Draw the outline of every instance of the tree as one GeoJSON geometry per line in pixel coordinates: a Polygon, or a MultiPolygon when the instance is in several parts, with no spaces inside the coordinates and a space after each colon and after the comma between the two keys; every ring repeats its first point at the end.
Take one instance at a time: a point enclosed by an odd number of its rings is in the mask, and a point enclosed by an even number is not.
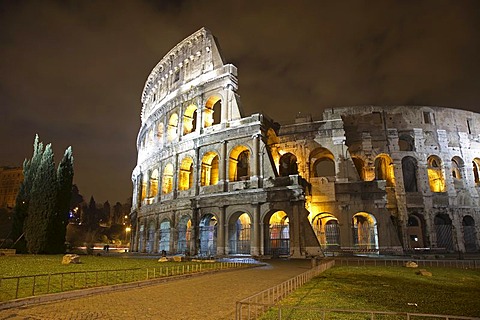
{"type": "Polygon", "coordinates": [[[73,171],[73,160],[71,148],[68,148],[57,170],[55,168],[54,156],[50,143],[44,148],[37,135],[34,141],[34,152],[31,160],[24,160],[24,178],[17,197],[11,234],[13,240],[22,239],[18,241],[16,247],[20,252],[41,253],[57,253],[64,252],[65,235],[72,189],[73,171]]]}
{"type": "Polygon", "coordinates": [[[25,223],[24,229],[28,252],[36,254],[39,253],[47,253],[48,249],[47,247],[48,243],[47,239],[49,231],[51,232],[51,225],[55,216],[55,212],[57,205],[57,185],[53,152],[49,143],[45,149],[30,192],[30,202],[28,208],[28,214],[25,223]]]}
{"type": "Polygon", "coordinates": [[[34,141],[34,151],[31,160],[25,159],[23,166],[23,172],[24,178],[19,190],[16,200],[16,204],[14,209],[12,226],[11,239],[14,243],[14,246],[18,252],[22,253],[27,251],[25,238],[24,237],[24,227],[25,221],[28,215],[28,211],[30,200],[30,195],[34,180],[43,155],[43,143],[39,142],[39,138],[36,134],[34,141]]]}
{"type": "Polygon", "coordinates": [[[57,194],[55,211],[49,224],[48,237],[48,243],[47,248],[50,253],[63,253],[65,249],[66,228],[68,223],[72,193],[72,185],[74,172],[73,171],[73,159],[71,147],[68,147],[65,152],[63,158],[58,167],[56,176],[57,180],[57,194]]]}

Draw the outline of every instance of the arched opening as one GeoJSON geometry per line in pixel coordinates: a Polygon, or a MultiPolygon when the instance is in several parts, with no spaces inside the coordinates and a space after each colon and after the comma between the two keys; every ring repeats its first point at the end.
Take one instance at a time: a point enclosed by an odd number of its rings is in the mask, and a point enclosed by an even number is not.
{"type": "Polygon", "coordinates": [[[167,254],[171,253],[170,252],[170,234],[171,230],[170,226],[170,222],[168,219],[164,219],[160,224],[159,237],[159,243],[158,248],[159,252],[164,252],[167,254]]]}
{"type": "Polygon", "coordinates": [[[163,146],[164,134],[164,124],[161,122],[159,122],[157,128],[157,138],[159,146],[161,147],[163,146]]]}
{"type": "Polygon", "coordinates": [[[427,166],[429,181],[430,188],[432,192],[445,192],[446,188],[444,176],[442,169],[442,164],[440,158],[436,156],[432,155],[427,158],[427,166]]]}
{"type": "Polygon", "coordinates": [[[149,181],[149,193],[148,197],[151,198],[153,198],[157,196],[158,192],[158,180],[159,176],[158,169],[153,169],[155,170],[151,171],[149,181]]]}
{"type": "Polygon", "coordinates": [[[315,150],[312,154],[310,158],[311,168],[311,177],[335,177],[335,164],[333,154],[325,148],[320,148],[315,150]]]}
{"type": "Polygon", "coordinates": [[[409,239],[409,247],[412,248],[421,248],[425,247],[424,240],[424,234],[423,230],[424,228],[424,224],[422,220],[419,216],[415,215],[409,215],[407,225],[407,232],[409,239]]]}
{"type": "Polygon", "coordinates": [[[141,252],[145,252],[145,244],[144,246],[145,240],[145,227],[142,222],[142,224],[139,226],[139,230],[138,237],[139,235],[138,242],[138,251],[141,252]]]}
{"type": "Polygon", "coordinates": [[[164,167],[162,186],[162,192],[163,194],[167,194],[173,191],[173,164],[169,163],[164,167]]]}
{"type": "Polygon", "coordinates": [[[204,155],[202,160],[201,169],[201,186],[205,186],[214,185],[218,183],[219,177],[219,159],[218,155],[214,152],[209,152],[204,155]]]}
{"type": "Polygon", "coordinates": [[[147,137],[147,146],[150,147],[154,144],[154,136],[155,134],[153,128],[151,128],[148,130],[147,137]]]}
{"type": "Polygon", "coordinates": [[[406,192],[416,192],[418,191],[417,184],[417,162],[415,158],[408,156],[409,157],[404,157],[402,160],[402,168],[404,187],[406,192]]]}
{"type": "Polygon", "coordinates": [[[434,222],[437,240],[437,247],[444,249],[448,251],[453,251],[454,249],[453,241],[452,222],[447,214],[437,214],[434,219],[434,222]]]}
{"type": "Polygon", "coordinates": [[[394,186],[394,176],[393,163],[391,159],[388,155],[383,154],[378,156],[377,156],[375,160],[375,180],[385,180],[387,185],[385,186],[390,187],[394,186]]]}
{"type": "Polygon", "coordinates": [[[364,212],[359,212],[353,216],[352,220],[353,230],[353,240],[354,246],[361,250],[378,250],[378,234],[376,221],[375,217],[371,214],[364,212]]]}
{"type": "Polygon", "coordinates": [[[290,246],[289,219],[287,215],[284,211],[275,211],[270,217],[265,224],[268,228],[266,231],[265,244],[265,255],[271,255],[277,257],[281,255],[290,255],[290,246]]]}
{"type": "Polygon", "coordinates": [[[189,217],[187,216],[182,216],[182,217],[179,222],[177,228],[178,232],[177,253],[181,254],[185,254],[186,256],[190,255],[190,251],[191,231],[191,221],[189,217]]]}
{"type": "Polygon", "coordinates": [[[232,181],[249,180],[250,171],[249,164],[250,160],[250,152],[248,148],[244,146],[237,146],[231,151],[229,161],[229,180],[232,181]]]}
{"type": "Polygon", "coordinates": [[[146,252],[149,253],[153,253],[154,249],[155,231],[155,222],[153,221],[151,221],[148,226],[147,240],[146,247],[146,252]]]}
{"type": "Polygon", "coordinates": [[[400,151],[414,151],[414,138],[410,135],[400,135],[398,142],[400,151]]]}
{"type": "Polygon", "coordinates": [[[250,254],[251,217],[246,213],[241,213],[237,214],[238,218],[232,218],[229,227],[229,244],[230,254],[250,254]]]}
{"type": "Polygon", "coordinates": [[[189,157],[185,157],[182,161],[180,167],[178,186],[179,191],[180,190],[189,190],[193,185],[193,159],[189,157]]]}
{"type": "Polygon", "coordinates": [[[197,114],[196,109],[197,111],[197,106],[193,104],[191,104],[186,108],[184,112],[183,127],[183,135],[187,135],[188,134],[196,131],[197,114]]]}
{"type": "Polygon", "coordinates": [[[476,238],[475,221],[472,217],[467,215],[463,218],[462,222],[463,230],[464,244],[466,252],[475,252],[477,251],[477,247],[476,238]]]}
{"type": "Polygon", "coordinates": [[[298,170],[297,159],[295,155],[291,153],[287,153],[283,155],[282,155],[279,162],[280,164],[279,171],[279,175],[282,176],[296,175],[298,174],[298,170]]]}
{"type": "Polygon", "coordinates": [[[334,251],[340,247],[340,229],[338,223],[338,219],[331,214],[327,213],[322,213],[315,216],[312,221],[312,226],[314,230],[318,240],[323,250],[328,251],[334,251]]]}
{"type": "Polygon", "coordinates": [[[212,256],[216,255],[217,230],[217,220],[215,216],[211,214],[207,214],[202,217],[199,226],[200,246],[199,251],[200,255],[205,256],[212,256]]]}
{"type": "Polygon", "coordinates": [[[451,168],[452,176],[454,179],[461,180],[462,178],[462,176],[461,171],[464,165],[464,164],[463,160],[460,157],[456,156],[452,158],[451,168]]]}
{"type": "Polygon", "coordinates": [[[365,181],[365,180],[364,161],[360,158],[356,157],[352,157],[352,159],[358,174],[360,179],[363,181],[365,181]]]}
{"type": "Polygon", "coordinates": [[[204,127],[209,127],[215,124],[216,124],[220,123],[221,119],[221,109],[222,107],[221,98],[222,97],[214,95],[216,96],[211,96],[207,101],[205,105],[204,112],[203,121],[204,119],[204,127]]]}
{"type": "Polygon", "coordinates": [[[141,178],[141,188],[140,195],[141,193],[140,199],[141,197],[141,202],[143,202],[147,196],[147,179],[146,175],[142,175],[141,178]]]}
{"type": "Polygon", "coordinates": [[[178,122],[178,115],[175,113],[173,113],[170,117],[168,124],[167,135],[167,139],[170,143],[171,142],[175,140],[177,136],[178,122]]]}
{"type": "Polygon", "coordinates": [[[480,164],[480,160],[479,158],[475,158],[472,162],[474,178],[475,184],[478,185],[480,184],[480,176],[479,172],[480,164]]]}

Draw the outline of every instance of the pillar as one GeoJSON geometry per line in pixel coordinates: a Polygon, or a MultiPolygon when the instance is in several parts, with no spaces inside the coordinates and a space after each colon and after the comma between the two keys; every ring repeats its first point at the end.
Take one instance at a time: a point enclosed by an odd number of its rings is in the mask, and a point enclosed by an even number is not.
{"type": "Polygon", "coordinates": [[[258,203],[254,204],[253,205],[253,236],[252,241],[251,254],[254,256],[260,256],[261,254],[261,249],[260,251],[261,243],[261,235],[260,230],[261,232],[260,213],[260,206],[258,203]]]}
{"type": "Polygon", "coordinates": [[[225,239],[226,221],[226,207],[222,205],[221,210],[221,211],[218,217],[217,228],[217,255],[220,256],[225,255],[225,251],[226,243],[225,239]]]}

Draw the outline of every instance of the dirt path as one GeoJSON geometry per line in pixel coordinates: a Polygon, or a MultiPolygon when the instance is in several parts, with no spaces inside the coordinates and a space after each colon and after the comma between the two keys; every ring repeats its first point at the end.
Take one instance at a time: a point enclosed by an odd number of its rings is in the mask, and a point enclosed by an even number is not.
{"type": "Polygon", "coordinates": [[[269,262],[267,266],[249,269],[211,274],[143,287],[93,295],[85,297],[19,308],[0,311],[0,320],[73,319],[77,320],[104,319],[176,319],[234,319],[235,305],[236,301],[273,286],[308,270],[312,266],[309,260],[278,261],[274,260],[269,262]]]}

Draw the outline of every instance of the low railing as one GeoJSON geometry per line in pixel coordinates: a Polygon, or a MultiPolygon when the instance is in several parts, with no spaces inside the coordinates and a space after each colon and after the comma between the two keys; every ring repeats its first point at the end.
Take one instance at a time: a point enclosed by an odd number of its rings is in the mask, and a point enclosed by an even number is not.
{"type": "Polygon", "coordinates": [[[335,259],[336,263],[335,266],[404,266],[408,262],[414,262],[420,267],[440,267],[457,268],[480,269],[480,260],[439,260],[409,259],[366,259],[344,258],[342,259],[335,259]]]}
{"type": "Polygon", "coordinates": [[[310,307],[274,306],[276,307],[271,308],[269,313],[265,314],[264,318],[270,320],[279,320],[288,319],[292,320],[296,319],[300,320],[307,319],[315,319],[322,320],[329,319],[362,320],[367,319],[376,320],[382,320],[386,319],[391,320],[406,320],[423,319],[427,318],[430,320],[438,319],[443,320],[478,320],[478,317],[471,317],[433,314],[410,313],[402,312],[375,311],[371,310],[358,310],[336,309],[325,309],[310,307]]]}
{"type": "Polygon", "coordinates": [[[236,320],[251,319],[255,319],[269,309],[276,303],[301,286],[316,276],[335,265],[334,259],[329,261],[326,261],[311,269],[278,285],[260,292],[244,299],[236,303],[236,320]]]}
{"type": "Polygon", "coordinates": [[[106,270],[84,271],[44,274],[25,276],[0,277],[0,302],[40,295],[96,287],[154,279],[164,277],[178,276],[197,273],[233,268],[238,268],[247,266],[250,264],[237,262],[207,262],[203,263],[187,264],[171,266],[164,266],[152,268],[135,268],[116,270],[106,270]]]}

